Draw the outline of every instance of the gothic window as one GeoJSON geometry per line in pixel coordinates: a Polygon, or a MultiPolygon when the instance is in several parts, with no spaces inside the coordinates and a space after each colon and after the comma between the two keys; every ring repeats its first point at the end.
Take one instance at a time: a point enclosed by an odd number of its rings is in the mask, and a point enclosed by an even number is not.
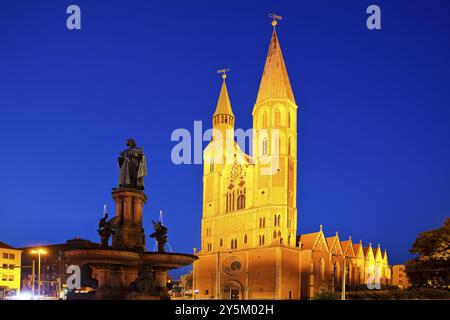
{"type": "Polygon", "coordinates": [[[280,126],[281,124],[281,113],[279,109],[280,108],[276,108],[274,112],[274,113],[275,126],[280,126]]]}
{"type": "Polygon", "coordinates": [[[262,123],[262,127],[265,128],[267,127],[267,112],[265,111],[263,112],[262,123]]]}
{"type": "Polygon", "coordinates": [[[207,245],[207,251],[212,251],[212,245],[213,244],[209,243],[207,245]]]}
{"type": "Polygon", "coordinates": [[[261,155],[267,155],[267,139],[265,136],[262,140],[261,147],[261,155]]]}
{"type": "Polygon", "coordinates": [[[273,233],[273,238],[276,239],[277,237],[277,233],[275,229],[273,233]]]}
{"type": "Polygon", "coordinates": [[[237,239],[232,239],[231,242],[231,249],[237,249],[237,239]]]}
{"type": "Polygon", "coordinates": [[[281,217],[282,216],[278,215],[277,220],[277,225],[280,226],[281,217]]]}
{"type": "Polygon", "coordinates": [[[288,112],[288,128],[291,128],[291,112],[288,112]]]}
{"type": "Polygon", "coordinates": [[[220,247],[224,246],[223,245],[223,239],[220,239],[220,247]]]}
{"type": "Polygon", "coordinates": [[[291,239],[291,235],[289,235],[288,238],[288,245],[290,245],[291,239]]]}
{"type": "Polygon", "coordinates": [[[248,238],[246,233],[244,236],[244,244],[247,244],[248,238]]]}
{"type": "Polygon", "coordinates": [[[264,216],[263,221],[263,227],[265,227],[265,220],[266,220],[264,216]]]}

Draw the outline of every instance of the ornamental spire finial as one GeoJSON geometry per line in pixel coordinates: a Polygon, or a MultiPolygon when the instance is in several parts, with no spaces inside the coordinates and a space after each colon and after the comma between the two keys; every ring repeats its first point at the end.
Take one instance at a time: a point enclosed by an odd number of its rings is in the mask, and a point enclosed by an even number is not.
{"type": "Polygon", "coordinates": [[[227,74],[230,70],[229,68],[225,68],[223,69],[217,70],[217,73],[221,73],[222,75],[222,79],[224,79],[225,80],[227,76],[227,74]]]}
{"type": "Polygon", "coordinates": [[[282,20],[282,17],[278,15],[272,13],[268,15],[270,16],[269,17],[273,18],[272,22],[272,26],[274,27],[274,30],[277,24],[277,20],[282,20]]]}

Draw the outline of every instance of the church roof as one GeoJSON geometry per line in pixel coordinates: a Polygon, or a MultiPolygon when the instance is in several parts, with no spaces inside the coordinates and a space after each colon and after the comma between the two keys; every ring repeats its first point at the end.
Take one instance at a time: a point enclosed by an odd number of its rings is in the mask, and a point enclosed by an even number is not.
{"type": "Polygon", "coordinates": [[[263,73],[261,80],[256,102],[257,103],[270,98],[289,98],[295,105],[295,100],[282,54],[281,49],[275,28],[274,29],[272,35],[268,52],[263,73]]]}
{"type": "Polygon", "coordinates": [[[313,233],[303,234],[298,236],[297,241],[297,242],[301,241],[302,247],[302,249],[313,249],[314,246],[317,240],[320,235],[320,232],[315,232],[313,233]]]}
{"type": "Polygon", "coordinates": [[[225,79],[226,77],[227,76],[223,76],[223,80],[221,89],[220,93],[215,112],[214,111],[214,116],[221,114],[234,116],[233,112],[232,111],[231,105],[227,88],[225,79]]]}
{"type": "Polygon", "coordinates": [[[361,251],[362,245],[361,243],[355,243],[357,244],[353,244],[353,248],[355,252],[355,253],[357,256],[360,249],[361,251]]]}

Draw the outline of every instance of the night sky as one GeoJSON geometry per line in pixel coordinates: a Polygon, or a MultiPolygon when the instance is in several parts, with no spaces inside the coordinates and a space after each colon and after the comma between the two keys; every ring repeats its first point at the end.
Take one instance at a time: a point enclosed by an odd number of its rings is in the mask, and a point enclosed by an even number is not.
{"type": "MultiPolygon", "coordinates": [[[[146,233],[151,232],[151,219],[157,218],[160,209],[164,210],[164,222],[169,228],[169,242],[174,251],[191,253],[193,247],[199,248],[202,198],[202,165],[173,165],[170,151],[176,143],[170,140],[172,131],[178,128],[193,130],[194,120],[202,120],[204,129],[210,127],[221,84],[217,69],[231,68],[227,82],[237,128],[250,128],[252,107],[255,101],[272,30],[268,13],[273,12],[283,16],[277,31],[298,106],[299,149],[298,160],[298,233],[316,232],[322,223],[328,236],[338,230],[342,240],[352,234],[353,240],[387,247],[390,264],[400,263],[410,258],[408,251],[420,231],[439,227],[450,212],[450,0],[417,1],[148,1],[52,0],[40,1],[0,0],[0,241],[16,246],[61,243],[76,236],[98,241],[96,229],[105,202],[114,213],[110,190],[116,186],[118,173],[116,158],[130,136],[147,152],[149,174],[146,180],[146,192],[149,199],[144,211],[146,233]],[[366,7],[378,3],[382,12],[382,31],[369,31],[366,27],[366,7]],[[80,5],[82,14],[82,30],[70,31],[66,28],[66,8],[71,4],[80,5]]],[[[153,241],[148,240],[148,250],[153,249],[153,241]]]]}

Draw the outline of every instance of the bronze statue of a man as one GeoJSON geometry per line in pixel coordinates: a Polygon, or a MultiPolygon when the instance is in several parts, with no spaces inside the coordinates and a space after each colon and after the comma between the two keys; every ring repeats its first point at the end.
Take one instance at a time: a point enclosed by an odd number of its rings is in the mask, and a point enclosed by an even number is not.
{"type": "Polygon", "coordinates": [[[168,228],[163,225],[161,221],[156,222],[152,220],[153,225],[155,230],[155,232],[150,235],[151,238],[155,238],[157,242],[158,246],[158,252],[165,252],[165,246],[168,240],[167,234],[168,230],[168,228]]]}
{"type": "Polygon", "coordinates": [[[132,139],[127,140],[127,149],[120,153],[118,160],[118,164],[120,169],[119,180],[119,188],[132,188],[142,190],[144,189],[144,178],[147,174],[146,158],[141,147],[136,147],[136,142],[132,139]]]}

